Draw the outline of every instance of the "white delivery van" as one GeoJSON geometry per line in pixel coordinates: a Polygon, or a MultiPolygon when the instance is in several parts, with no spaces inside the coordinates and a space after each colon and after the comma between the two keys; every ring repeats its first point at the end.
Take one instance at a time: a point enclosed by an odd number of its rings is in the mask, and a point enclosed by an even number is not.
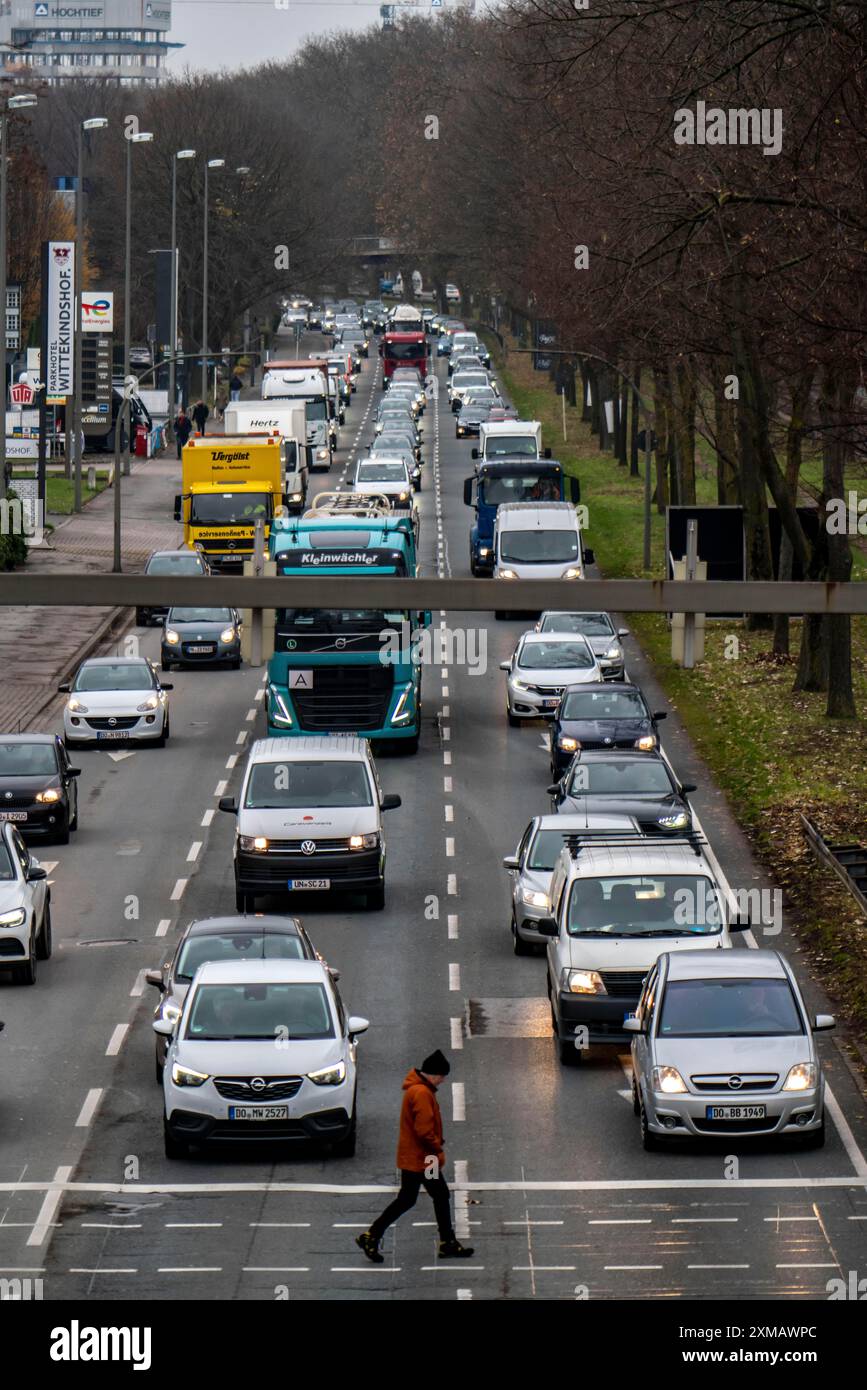
{"type": "Polygon", "coordinates": [[[497,509],[494,528],[494,577],[501,579],[584,579],[586,564],[593,563],[593,551],[584,548],[579,518],[574,506],[567,502],[536,502],[503,503],[497,509]]]}
{"type": "Polygon", "coordinates": [[[307,441],[307,422],[304,402],[283,401],[278,399],[271,402],[245,401],[226,405],[224,417],[226,434],[246,435],[263,433],[280,435],[284,466],[284,495],[287,508],[291,513],[303,511],[307,494],[309,473],[314,460],[315,449],[307,441]]]}
{"type": "Polygon", "coordinates": [[[489,462],[504,458],[528,458],[536,459],[552,457],[550,449],[542,450],[542,427],[540,421],[506,420],[480,424],[479,447],[472,450],[472,459],[489,462]]]}

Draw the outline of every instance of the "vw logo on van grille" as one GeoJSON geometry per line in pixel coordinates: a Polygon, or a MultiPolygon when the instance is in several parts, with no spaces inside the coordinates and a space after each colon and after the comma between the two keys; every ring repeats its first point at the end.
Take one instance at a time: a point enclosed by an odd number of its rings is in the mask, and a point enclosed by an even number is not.
{"type": "Polygon", "coordinates": [[[316,842],[309,840],[304,840],[301,844],[301,849],[302,853],[309,856],[315,853],[316,849],[316,842]]]}

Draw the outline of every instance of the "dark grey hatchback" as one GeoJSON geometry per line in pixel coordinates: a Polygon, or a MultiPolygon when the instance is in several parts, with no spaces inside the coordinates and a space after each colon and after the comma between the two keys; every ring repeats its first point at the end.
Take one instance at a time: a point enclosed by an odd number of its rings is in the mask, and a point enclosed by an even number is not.
{"type": "Polygon", "coordinates": [[[55,734],[26,733],[16,735],[0,734],[0,820],[13,821],[24,837],[38,836],[60,843],[68,843],[71,830],[77,829],[78,815],[77,767],[71,766],[63,740],[55,734]]]}

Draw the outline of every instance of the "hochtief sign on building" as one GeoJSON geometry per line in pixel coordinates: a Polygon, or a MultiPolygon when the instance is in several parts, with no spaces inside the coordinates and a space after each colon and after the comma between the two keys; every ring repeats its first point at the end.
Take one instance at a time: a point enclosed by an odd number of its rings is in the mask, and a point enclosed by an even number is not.
{"type": "Polygon", "coordinates": [[[46,323],[46,399],[67,397],[73,393],[73,373],[74,359],[73,342],[75,299],[75,243],[70,241],[47,243],[46,323]]]}

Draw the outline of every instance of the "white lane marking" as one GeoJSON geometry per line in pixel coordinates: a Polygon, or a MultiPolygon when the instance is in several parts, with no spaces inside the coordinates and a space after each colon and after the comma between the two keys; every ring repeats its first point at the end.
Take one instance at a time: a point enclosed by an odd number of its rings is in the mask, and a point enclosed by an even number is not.
{"type": "Polygon", "coordinates": [[[354,1274],[362,1272],[368,1273],[395,1274],[401,1271],[401,1267],[396,1267],[383,1265],[373,1266],[369,1264],[364,1266],[331,1267],[331,1273],[349,1273],[354,1274]]]}
{"type": "Polygon", "coordinates": [[[562,1226],[565,1220],[547,1220],[524,1218],[519,1220],[504,1220],[502,1224],[506,1226],[562,1226]]]}
{"type": "Polygon", "coordinates": [[[260,1228],[275,1228],[279,1229],[290,1228],[310,1228],[311,1222],[266,1222],[254,1221],[248,1223],[251,1228],[255,1227],[260,1228]]]}
{"type": "Polygon", "coordinates": [[[592,1219],[588,1221],[588,1225],[620,1225],[643,1224],[652,1224],[652,1218],[624,1218],[620,1219],[592,1219]]]}
{"type": "Polygon", "coordinates": [[[453,822],[454,818],[454,810],[453,805],[447,803],[444,807],[444,817],[446,822],[449,823],[453,822]]]}
{"type": "Polygon", "coordinates": [[[279,1267],[281,1266],[268,1267],[242,1266],[242,1272],[291,1273],[309,1272],[309,1267],[304,1266],[290,1267],[279,1267]]]}
{"type": "Polygon", "coordinates": [[[130,997],[137,998],[142,996],[144,992],[145,980],[145,970],[143,969],[138,972],[134,983],[130,991],[130,997]]]}
{"type": "Polygon", "coordinates": [[[465,1084],[460,1082],[456,1082],[451,1085],[452,1095],[452,1122],[465,1122],[466,1114],[465,1089],[465,1084]]]}
{"type": "Polygon", "coordinates": [[[88,1091],[84,1102],[75,1123],[75,1127],[86,1127],[90,1124],[101,1099],[103,1092],[103,1088],[93,1088],[88,1091]]]}
{"type": "Polygon", "coordinates": [[[59,861],[48,861],[41,859],[37,862],[46,870],[46,873],[51,874],[57,868],[59,861]]]}
{"type": "Polygon", "coordinates": [[[443,780],[443,787],[444,793],[452,793],[452,778],[449,776],[445,776],[443,780]]]}
{"type": "MultiPolygon", "coordinates": [[[[439,1264],[419,1267],[421,1272],[432,1272],[439,1271],[444,1272],[463,1273],[473,1271],[483,1271],[486,1266],[478,1265],[468,1265],[461,1260],[456,1266],[451,1266],[448,1261],[444,1261],[439,1264]]],[[[456,1232],[457,1233],[460,1239],[460,1233],[456,1232]]]]}
{"type": "Polygon", "coordinates": [[[227,785],[227,781],[221,779],[216,786],[213,795],[216,797],[222,797],[225,793],[227,785]]]}
{"type": "Polygon", "coordinates": [[[737,1223],[740,1218],[736,1217],[704,1217],[700,1218],[678,1217],[671,1218],[672,1224],[676,1223],[683,1224],[706,1224],[737,1223]]]}
{"type": "Polygon", "coordinates": [[[447,705],[443,705],[441,712],[441,718],[446,719],[450,717],[450,707],[447,705]]]}
{"type": "Polygon", "coordinates": [[[125,751],[123,752],[111,752],[107,755],[112,761],[119,762],[135,756],[135,751],[125,751]]]}
{"type": "MultiPolygon", "coordinates": [[[[42,1245],[53,1225],[64,1194],[64,1190],[73,1170],[71,1166],[63,1166],[56,1169],[53,1183],[47,1189],[35,1223],[26,1243],[28,1248],[42,1245]]],[[[89,1093],[100,1095],[102,1091],[89,1093]]]]}
{"type": "Polygon", "coordinates": [[[129,1023],[117,1024],[113,1031],[109,1042],[105,1052],[105,1056],[114,1056],[118,1055],[125,1039],[126,1035],[129,1030],[129,1023]]]}
{"type": "Polygon", "coordinates": [[[255,720],[257,715],[257,710],[254,706],[247,711],[246,717],[246,721],[251,722],[255,720]]]}
{"type": "Polygon", "coordinates": [[[449,963],[449,987],[451,991],[459,991],[461,987],[460,972],[460,965],[457,963],[449,963]]]}
{"type": "Polygon", "coordinates": [[[188,880],[186,879],[178,879],[175,884],[170,897],[170,901],[178,901],[183,896],[188,880]]]}
{"type": "Polygon", "coordinates": [[[255,693],[253,698],[256,702],[260,702],[264,697],[265,691],[262,685],[255,693]]]}
{"type": "Polygon", "coordinates": [[[511,1269],[516,1272],[530,1272],[535,1273],[540,1272],[569,1272],[574,1271],[577,1267],[572,1265],[558,1266],[552,1266],[538,1265],[514,1266],[511,1269]]]}
{"type": "Polygon", "coordinates": [[[205,828],[210,826],[216,813],[214,808],[209,808],[204,812],[200,825],[205,828]]]}
{"type": "Polygon", "coordinates": [[[441,679],[445,680],[448,676],[448,668],[444,666],[441,670],[441,679]]]}
{"type": "Polygon", "coordinates": [[[236,746],[241,746],[245,743],[247,736],[247,731],[241,729],[236,737],[236,746]]]}
{"type": "Polygon", "coordinates": [[[458,1239],[467,1239],[470,1235],[468,1178],[468,1165],[467,1160],[455,1160],[454,1167],[455,1181],[453,1185],[455,1192],[454,1202],[455,1218],[455,1231],[458,1239]]]}
{"type": "Polygon", "coordinates": [[[355,1229],[363,1231],[367,1229],[367,1223],[351,1222],[345,1223],[332,1223],[332,1228],[337,1229],[355,1229]]]}
{"type": "Polygon", "coordinates": [[[441,692],[442,698],[449,698],[449,687],[446,685],[442,685],[441,692]]]}
{"type": "Polygon", "coordinates": [[[450,1020],[450,1042],[453,1050],[463,1050],[463,1037],[462,1020],[453,1016],[450,1020]]]}
{"type": "Polygon", "coordinates": [[[450,751],[444,749],[443,754],[443,762],[444,766],[450,766],[452,762],[452,756],[450,751]]]}
{"type": "Polygon", "coordinates": [[[750,1268],[749,1264],[688,1264],[687,1270],[725,1270],[746,1269],[750,1268]]]}
{"type": "Polygon", "coordinates": [[[182,1222],[174,1223],[166,1222],[164,1224],[166,1229],[188,1229],[211,1228],[221,1228],[224,1222],[182,1222]]]}
{"type": "Polygon", "coordinates": [[[445,725],[441,730],[441,736],[444,741],[449,741],[451,736],[450,729],[445,725]]]}
{"type": "Polygon", "coordinates": [[[222,1267],[159,1267],[157,1273],[177,1273],[184,1274],[218,1272],[222,1272],[222,1267]]]}
{"type": "Polygon", "coordinates": [[[839,1268],[837,1262],[791,1262],[789,1263],[778,1263],[775,1267],[778,1269],[816,1269],[839,1268]]]}
{"type": "Polygon", "coordinates": [[[192,843],[187,855],[187,863],[195,863],[202,848],[202,842],[196,841],[192,843]]]}
{"type": "Polygon", "coordinates": [[[603,1267],[605,1271],[632,1271],[659,1270],[664,1267],[661,1265],[619,1265],[607,1266],[603,1267]]]}
{"type": "Polygon", "coordinates": [[[231,770],[236,766],[238,759],[238,754],[233,754],[228,757],[225,765],[226,769],[231,770]]]}
{"type": "Polygon", "coordinates": [[[445,851],[446,857],[454,857],[455,853],[455,841],[453,837],[446,837],[445,844],[445,851]]]}
{"type": "Polygon", "coordinates": [[[170,924],[170,919],[161,919],[158,924],[155,933],[158,938],[166,935],[171,923],[170,924]]]}
{"type": "Polygon", "coordinates": [[[138,1268],[134,1267],[130,1268],[122,1268],[118,1267],[108,1268],[96,1268],[70,1267],[69,1273],[93,1275],[111,1275],[134,1274],[138,1274],[138,1268]]]}
{"type": "Polygon", "coordinates": [[[457,877],[454,873],[447,876],[447,895],[457,895],[457,877]]]}
{"type": "Polygon", "coordinates": [[[82,1222],[80,1223],[82,1228],[118,1230],[139,1229],[143,1229],[143,1223],[111,1222],[82,1222]]]}
{"type": "Polygon", "coordinates": [[[458,914],[448,914],[448,939],[453,940],[458,939],[458,914]]]}
{"type": "Polygon", "coordinates": [[[788,1216],[775,1215],[777,1216],[765,1217],[762,1219],[768,1223],[778,1224],[785,1222],[802,1222],[806,1221],[819,1222],[819,1215],[788,1216]]]}

